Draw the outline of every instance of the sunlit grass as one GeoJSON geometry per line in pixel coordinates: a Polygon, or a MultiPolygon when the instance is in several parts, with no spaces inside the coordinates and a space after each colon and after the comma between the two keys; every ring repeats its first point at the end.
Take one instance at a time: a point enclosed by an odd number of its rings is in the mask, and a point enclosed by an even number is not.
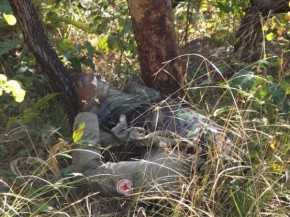
{"type": "MultiPolygon", "coordinates": [[[[238,151],[241,147],[245,149],[245,155],[242,159],[247,163],[243,165],[223,165],[213,150],[212,158],[205,162],[206,167],[202,174],[194,172],[187,183],[183,186],[182,191],[160,191],[140,193],[126,198],[100,198],[97,192],[79,198],[71,192],[77,183],[69,179],[70,173],[64,175],[64,168],[59,164],[61,177],[57,177],[48,164],[47,158],[16,157],[10,157],[10,170],[15,174],[1,180],[1,202],[0,211],[2,216],[75,216],[86,215],[104,216],[108,215],[115,216],[130,215],[134,213],[145,213],[149,216],[268,216],[283,216],[289,212],[289,182],[287,185],[285,172],[289,169],[289,125],[278,120],[275,124],[267,124],[256,117],[256,109],[250,102],[246,107],[239,98],[234,97],[230,89],[224,89],[225,93],[219,96],[217,101],[206,102],[204,113],[224,126],[226,130],[234,135],[234,143],[238,151]],[[224,112],[214,113],[223,106],[223,102],[227,102],[227,108],[224,112]],[[110,204],[114,204],[113,208],[110,204]]],[[[55,154],[58,162],[69,154],[69,149],[57,149],[51,157],[55,154]]],[[[214,89],[215,87],[208,86],[199,88],[214,89]]],[[[199,109],[204,109],[200,104],[199,109]]],[[[50,147],[55,146],[52,142],[50,147]]]]}
{"type": "MultiPolygon", "coordinates": [[[[275,108],[272,112],[265,112],[264,108],[271,105],[259,104],[258,98],[252,97],[250,93],[239,91],[228,84],[234,79],[225,75],[229,70],[231,75],[240,70],[251,70],[264,79],[275,80],[275,74],[282,85],[289,70],[283,66],[288,64],[283,52],[267,58],[266,41],[264,39],[262,57],[260,62],[251,63],[239,62],[232,53],[216,53],[212,47],[200,46],[201,52],[207,51],[216,54],[213,58],[206,58],[199,54],[189,54],[181,57],[186,66],[187,84],[183,87],[188,96],[182,100],[188,102],[194,108],[220,124],[233,138],[234,146],[232,151],[240,157],[240,150],[244,149],[246,154],[241,158],[246,164],[231,165],[223,162],[218,155],[219,151],[212,150],[210,159],[205,162],[206,167],[202,173],[193,172],[188,180],[180,190],[164,191],[153,191],[140,193],[124,198],[101,198],[96,191],[85,195],[78,195],[75,189],[83,179],[72,173],[69,147],[56,145],[71,142],[68,125],[65,121],[60,106],[53,100],[50,106],[46,103],[39,108],[36,117],[29,117],[31,121],[24,124],[18,121],[22,118],[22,112],[15,112],[15,105],[5,102],[1,108],[0,135],[0,216],[132,216],[138,213],[144,216],[222,216],[236,217],[255,216],[288,216],[290,212],[290,131],[289,120],[283,120],[275,108]],[[7,122],[16,116],[15,126],[7,127],[7,122]],[[266,65],[273,62],[279,66],[268,69],[266,65]],[[222,63],[224,68],[216,63],[222,63]]],[[[124,36],[124,41],[132,43],[123,45],[122,49],[108,52],[108,46],[92,59],[98,67],[98,73],[116,86],[121,87],[126,79],[132,77],[138,70],[135,47],[132,32],[124,36]]],[[[208,18],[206,13],[193,15],[200,18],[195,22],[190,23],[182,13],[180,18],[178,36],[181,45],[189,39],[200,38],[205,36],[210,37],[216,33],[216,42],[224,41],[225,28],[227,36],[238,24],[235,19],[228,22],[220,19],[220,25],[212,25],[214,18],[219,19],[217,11],[213,11],[216,16],[208,18]],[[185,39],[186,28],[189,35],[185,39]]],[[[34,69],[19,77],[25,82],[28,96],[20,106],[21,111],[29,107],[37,98],[48,93],[47,84],[43,85],[43,78],[37,73],[33,74],[34,69]],[[39,84],[33,88],[34,83],[39,84]]],[[[66,36],[70,37],[70,45],[75,53],[75,43],[79,45],[89,41],[98,43],[104,35],[93,35],[67,24],[61,24],[67,28],[59,30],[56,38],[66,36]]],[[[110,18],[108,22],[112,29],[117,28],[117,35],[123,36],[116,19],[130,19],[124,15],[117,13],[111,5],[107,11],[114,19],[110,18]]],[[[77,55],[87,56],[87,50],[83,48],[77,55]]],[[[68,10],[60,5],[58,11],[62,14],[68,10]]],[[[81,11],[79,15],[83,23],[87,18],[81,11]]],[[[18,67],[33,67],[23,61],[18,67]]],[[[62,60],[69,67],[73,60],[62,60]]],[[[190,52],[196,52],[196,47],[192,47],[190,52]]],[[[12,70],[15,62],[2,64],[11,64],[12,70]]],[[[210,10],[216,10],[211,5],[210,10]]],[[[182,11],[188,11],[185,6],[182,11]]]]}

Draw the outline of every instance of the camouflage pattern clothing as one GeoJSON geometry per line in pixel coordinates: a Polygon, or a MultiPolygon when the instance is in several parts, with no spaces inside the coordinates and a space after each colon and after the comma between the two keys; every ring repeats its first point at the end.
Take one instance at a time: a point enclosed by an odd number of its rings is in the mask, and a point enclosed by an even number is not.
{"type": "Polygon", "coordinates": [[[127,93],[115,91],[103,102],[100,108],[100,125],[110,129],[118,123],[121,114],[125,115],[130,126],[144,128],[147,133],[158,131],[167,131],[172,137],[174,134],[176,139],[186,140],[194,146],[194,151],[198,148],[206,155],[209,149],[213,147],[219,146],[222,154],[227,155],[231,155],[232,141],[226,134],[223,128],[200,113],[187,106],[165,97],[157,91],[142,85],[138,84],[136,88],[127,93]]]}
{"type": "Polygon", "coordinates": [[[74,130],[78,130],[81,126],[85,126],[82,130],[82,137],[77,143],[72,152],[73,164],[76,172],[82,173],[87,178],[86,187],[90,186],[90,191],[99,192],[101,196],[124,196],[136,194],[140,192],[144,193],[153,194],[157,192],[161,192],[169,194],[179,194],[182,185],[187,184],[191,169],[195,166],[196,161],[194,156],[191,156],[181,151],[155,147],[150,147],[151,150],[145,158],[140,160],[123,161],[115,163],[111,162],[104,163],[102,159],[101,150],[99,128],[97,115],[89,112],[82,112],[76,116],[74,126],[74,130]]]}
{"type": "MultiPolygon", "coordinates": [[[[199,156],[206,155],[212,147],[219,147],[221,153],[226,156],[230,155],[232,143],[230,139],[226,136],[223,129],[215,123],[196,111],[192,109],[163,96],[157,91],[145,87],[141,87],[127,93],[121,92],[114,89],[110,89],[109,95],[100,106],[99,115],[87,112],[79,113],[75,120],[74,130],[78,130],[83,123],[85,127],[80,140],[77,145],[73,150],[73,162],[76,172],[81,172],[88,178],[90,187],[95,191],[100,192],[102,196],[112,196],[129,195],[137,193],[141,191],[150,193],[157,192],[179,192],[182,185],[189,183],[191,171],[199,167],[201,160],[199,156]],[[142,150],[138,160],[122,161],[116,163],[103,161],[101,149],[107,148],[108,143],[115,143],[120,146],[124,146],[128,143],[142,150]],[[103,128],[109,131],[109,140],[102,139],[103,128]]],[[[105,84],[98,82],[98,88],[105,84]]]]}

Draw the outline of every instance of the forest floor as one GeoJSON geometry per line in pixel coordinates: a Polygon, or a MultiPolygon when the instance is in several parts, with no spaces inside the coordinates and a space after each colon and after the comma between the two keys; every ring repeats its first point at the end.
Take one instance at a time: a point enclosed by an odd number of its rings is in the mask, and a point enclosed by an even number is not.
{"type": "MultiPolygon", "coordinates": [[[[254,54],[260,57],[253,61],[240,59],[239,54],[233,52],[233,48],[219,45],[208,39],[196,39],[183,48],[182,61],[186,62],[187,82],[191,84],[187,91],[192,98],[192,105],[222,125],[228,125],[233,131],[238,132],[242,135],[236,142],[247,146],[250,171],[245,176],[235,175],[238,181],[230,186],[219,179],[232,175],[218,167],[213,180],[207,174],[202,177],[200,183],[192,183],[190,192],[182,198],[166,198],[166,195],[140,195],[133,200],[129,198],[99,198],[94,194],[76,198],[73,191],[75,184],[74,179],[77,174],[71,174],[71,160],[68,145],[71,141],[69,126],[63,114],[61,106],[57,101],[54,96],[48,95],[38,100],[38,106],[34,105],[34,109],[25,109],[22,114],[18,114],[14,111],[15,105],[2,104],[12,108],[8,111],[3,108],[0,138],[0,176],[1,210],[6,212],[6,216],[88,216],[93,212],[97,216],[234,216],[287,216],[290,212],[289,168],[290,144],[289,122],[275,115],[278,113],[270,108],[262,115],[255,114],[260,105],[254,100],[249,100],[249,94],[258,95],[266,94],[270,97],[269,91],[260,78],[265,75],[270,76],[278,80],[289,79],[290,65],[289,47],[277,46],[285,42],[278,41],[259,45],[254,54]],[[255,71],[255,77],[259,78],[252,82],[260,82],[260,86],[247,86],[240,95],[226,89],[226,84],[241,85],[250,77],[245,76],[242,80],[237,81],[232,77],[241,71],[246,72],[255,71]],[[56,172],[54,168],[60,168],[61,176],[56,172]],[[257,92],[260,87],[265,92],[257,92]]],[[[44,78],[39,73],[39,82],[44,82],[42,87],[38,86],[43,92],[48,93],[50,89],[44,78]]],[[[23,109],[33,101],[22,104],[23,109]]],[[[270,103],[276,103],[274,97],[270,103]]]]}

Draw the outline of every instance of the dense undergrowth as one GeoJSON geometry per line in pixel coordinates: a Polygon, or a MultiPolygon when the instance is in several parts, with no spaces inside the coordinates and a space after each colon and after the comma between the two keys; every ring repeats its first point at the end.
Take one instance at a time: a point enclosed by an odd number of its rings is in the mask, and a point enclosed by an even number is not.
{"type": "MultiPolygon", "coordinates": [[[[264,37],[255,50],[261,56],[257,61],[242,60],[231,48],[235,40],[234,33],[238,26],[247,2],[243,1],[212,1],[181,2],[174,10],[179,43],[184,53],[181,57],[184,63],[187,80],[186,90],[190,97],[192,106],[223,126],[234,136],[234,141],[237,147],[245,147],[244,166],[223,167],[213,158],[207,162],[208,168],[201,174],[194,173],[190,183],[185,186],[182,192],[164,192],[135,195],[129,198],[99,198],[97,194],[78,197],[74,194],[75,180],[70,166],[71,162],[69,145],[71,141],[70,128],[62,109],[47,81],[23,41],[19,27],[8,23],[11,19],[3,16],[12,13],[9,5],[5,0],[0,6],[0,74],[9,78],[0,80],[0,160],[0,216],[159,216],[288,216],[290,212],[290,97],[289,39],[290,35],[289,20],[286,14],[272,15],[263,24],[264,37]],[[26,92],[23,102],[16,102],[7,90],[9,80],[17,80],[26,92]],[[56,168],[55,163],[59,163],[60,175],[56,168]]],[[[63,63],[69,71],[96,71],[112,85],[120,88],[129,80],[138,76],[138,64],[136,47],[125,0],[107,1],[37,1],[37,5],[50,37],[63,63]]]]}

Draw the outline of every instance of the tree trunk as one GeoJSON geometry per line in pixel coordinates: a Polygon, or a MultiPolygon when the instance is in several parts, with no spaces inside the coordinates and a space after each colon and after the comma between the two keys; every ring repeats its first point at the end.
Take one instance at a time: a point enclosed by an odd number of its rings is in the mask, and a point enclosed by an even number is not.
{"type": "Polygon", "coordinates": [[[289,5],[288,7],[289,1],[290,0],[274,0],[276,1],[270,0],[251,0],[252,5],[257,7],[260,12],[261,12],[264,17],[268,15],[269,15],[270,10],[273,14],[281,13],[284,13],[289,11],[289,5]]]}
{"type": "Polygon", "coordinates": [[[75,100],[74,93],[71,80],[66,71],[64,67],[58,58],[57,54],[52,46],[45,33],[45,30],[40,20],[33,2],[33,0],[9,0],[10,4],[19,24],[22,29],[23,35],[26,43],[34,55],[38,64],[40,65],[41,69],[45,72],[54,91],[59,93],[59,98],[63,106],[71,124],[72,124],[77,111],[75,100]]]}
{"type": "Polygon", "coordinates": [[[156,89],[167,95],[171,95],[174,97],[180,96],[182,92],[181,89],[184,83],[184,77],[182,71],[181,61],[177,58],[178,54],[178,48],[174,26],[174,22],[173,13],[170,0],[128,0],[128,4],[131,15],[134,33],[137,44],[139,59],[141,70],[141,77],[145,84],[148,86],[156,89]],[[164,62],[174,59],[175,57],[176,59],[167,64],[164,65],[164,62]]]}
{"type": "Polygon", "coordinates": [[[261,34],[262,36],[262,30],[261,15],[265,20],[269,14],[286,13],[289,9],[289,5],[288,7],[289,0],[275,0],[277,1],[269,0],[251,0],[251,6],[247,9],[245,17],[242,19],[241,24],[239,28],[236,33],[236,37],[238,40],[234,46],[236,51],[242,50],[242,58],[250,56],[247,51],[254,47],[257,42],[262,39],[261,34]]]}

